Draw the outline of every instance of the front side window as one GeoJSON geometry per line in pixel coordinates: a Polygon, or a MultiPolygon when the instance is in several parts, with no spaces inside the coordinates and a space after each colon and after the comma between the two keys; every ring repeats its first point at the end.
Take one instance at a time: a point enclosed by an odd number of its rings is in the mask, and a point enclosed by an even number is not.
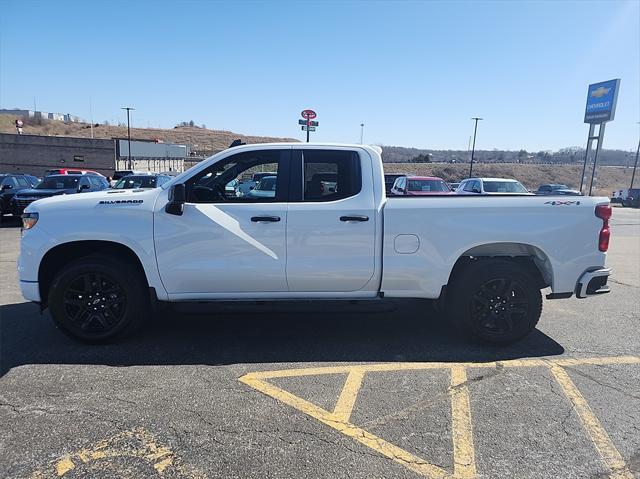
{"type": "Polygon", "coordinates": [[[191,203],[251,202],[265,202],[286,201],[288,177],[287,172],[291,150],[261,150],[238,153],[216,163],[186,181],[187,201],[191,203]]]}
{"type": "Polygon", "coordinates": [[[304,201],[332,201],[354,196],[360,192],[361,188],[360,156],[354,151],[326,150],[303,150],[303,175],[304,201]]]}
{"type": "Polygon", "coordinates": [[[464,185],[463,190],[463,191],[470,192],[472,192],[473,191],[474,181],[468,181],[462,184],[464,185]]]}
{"type": "Polygon", "coordinates": [[[18,186],[23,187],[30,187],[30,185],[28,181],[25,178],[21,177],[17,177],[15,178],[18,184],[18,186]]]}

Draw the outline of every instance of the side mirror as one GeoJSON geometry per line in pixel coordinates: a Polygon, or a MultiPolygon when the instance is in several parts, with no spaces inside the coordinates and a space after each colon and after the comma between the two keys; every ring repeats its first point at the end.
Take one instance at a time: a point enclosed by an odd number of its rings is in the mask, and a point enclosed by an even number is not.
{"type": "Polygon", "coordinates": [[[180,183],[172,186],[169,192],[169,201],[165,207],[166,213],[180,216],[183,214],[184,208],[184,204],[186,200],[186,191],[184,183],[180,183]]]}
{"type": "Polygon", "coordinates": [[[7,184],[2,186],[2,190],[6,190],[14,188],[13,187],[13,186],[9,184],[7,184]]]}
{"type": "Polygon", "coordinates": [[[250,186],[249,190],[250,189],[251,190],[255,189],[255,186],[250,186]]]}
{"type": "Polygon", "coordinates": [[[78,191],[81,192],[81,191],[90,189],[90,185],[84,184],[82,186],[81,184],[78,191]]]}

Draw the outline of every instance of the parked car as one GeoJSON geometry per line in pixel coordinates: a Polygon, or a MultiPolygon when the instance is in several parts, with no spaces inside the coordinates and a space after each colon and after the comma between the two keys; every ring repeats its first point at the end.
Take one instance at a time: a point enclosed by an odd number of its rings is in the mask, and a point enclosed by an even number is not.
{"type": "Polygon", "coordinates": [[[571,189],[567,186],[563,184],[544,184],[539,186],[538,190],[534,192],[537,195],[559,195],[578,196],[582,195],[580,191],[571,189]]]}
{"type": "MultiPolygon", "coordinates": [[[[254,144],[227,149],[205,160],[158,188],[135,192],[109,190],[92,194],[52,197],[32,203],[25,209],[18,270],[23,297],[49,310],[54,322],[71,337],[90,343],[110,341],[135,329],[162,302],[172,302],[174,306],[205,309],[217,301],[337,300],[369,300],[417,298],[437,300],[447,315],[462,332],[493,343],[508,343],[522,338],[535,329],[543,306],[541,289],[550,288],[547,299],[584,298],[609,292],[609,269],[605,267],[610,231],[608,222],[611,214],[608,198],[581,196],[580,201],[554,202],[540,196],[439,197],[430,201],[420,198],[386,198],[380,149],[366,145],[254,144]],[[261,164],[278,166],[276,193],[260,198],[225,198],[224,184],[261,164]],[[338,173],[337,193],[324,196],[302,182],[319,171],[338,173]]],[[[261,183],[267,185],[272,179],[262,178],[261,183]]]]}
{"type": "Polygon", "coordinates": [[[38,178],[31,175],[21,174],[0,174],[0,222],[2,222],[4,214],[11,214],[12,211],[11,204],[13,198],[18,192],[35,187],[39,182],[38,178]]]}
{"type": "Polygon", "coordinates": [[[415,176],[403,176],[396,179],[391,191],[391,195],[402,196],[417,196],[434,195],[451,194],[451,190],[444,180],[437,177],[415,176]]]}
{"type": "Polygon", "coordinates": [[[629,207],[640,208],[640,189],[636,188],[632,189],[628,189],[626,197],[621,204],[625,207],[629,207]]]}
{"type": "Polygon", "coordinates": [[[24,189],[17,193],[13,198],[11,204],[11,210],[14,215],[21,215],[26,207],[35,201],[53,196],[64,195],[68,195],[85,192],[100,191],[109,188],[109,184],[105,177],[100,175],[86,174],[82,175],[70,174],[54,175],[45,176],[41,182],[32,189],[24,189]]]}
{"type": "Polygon", "coordinates": [[[56,169],[49,169],[45,171],[45,176],[56,175],[80,175],[91,174],[93,175],[104,176],[99,173],[93,170],[88,170],[73,168],[58,168],[56,169]]]}
{"type": "Polygon", "coordinates": [[[246,180],[240,179],[236,188],[235,191],[236,196],[240,197],[247,196],[250,191],[256,187],[258,181],[264,177],[269,176],[277,176],[277,172],[259,172],[257,173],[253,173],[250,180],[246,180]]]}
{"type": "Polygon", "coordinates": [[[254,188],[250,190],[247,196],[250,198],[275,198],[276,188],[277,176],[264,176],[259,180],[254,188]]]}
{"type": "Polygon", "coordinates": [[[389,174],[384,174],[385,188],[386,194],[391,194],[391,190],[393,187],[396,180],[401,177],[406,176],[407,176],[407,174],[401,173],[393,173],[389,174]]]}
{"type": "Polygon", "coordinates": [[[512,179],[494,178],[470,178],[462,181],[456,190],[456,194],[461,194],[465,195],[472,194],[482,194],[493,195],[510,194],[533,195],[520,183],[516,180],[512,179]]]}
{"type": "Polygon", "coordinates": [[[166,175],[147,173],[149,174],[134,174],[126,176],[117,181],[112,188],[115,189],[132,189],[153,188],[161,186],[173,177],[166,175]]]}

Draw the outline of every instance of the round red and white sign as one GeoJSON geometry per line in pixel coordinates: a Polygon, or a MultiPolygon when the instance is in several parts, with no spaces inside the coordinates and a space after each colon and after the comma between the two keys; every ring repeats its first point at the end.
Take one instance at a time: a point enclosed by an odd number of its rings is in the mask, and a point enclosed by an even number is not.
{"type": "Polygon", "coordinates": [[[316,116],[317,116],[315,111],[308,109],[306,109],[301,112],[301,116],[305,119],[310,120],[316,118],[316,116]]]}

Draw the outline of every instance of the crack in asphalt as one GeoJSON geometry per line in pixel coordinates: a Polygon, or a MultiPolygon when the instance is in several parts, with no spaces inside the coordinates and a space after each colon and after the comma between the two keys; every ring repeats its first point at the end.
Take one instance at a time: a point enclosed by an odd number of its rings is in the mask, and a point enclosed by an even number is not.
{"type": "Polygon", "coordinates": [[[450,397],[452,391],[455,391],[474,383],[495,377],[504,371],[504,366],[498,362],[495,367],[489,373],[469,378],[465,381],[453,387],[449,387],[446,391],[434,395],[430,395],[428,399],[424,399],[427,393],[420,396],[416,402],[402,409],[386,415],[375,418],[363,423],[363,428],[376,427],[386,425],[390,422],[398,420],[407,420],[410,414],[415,413],[427,408],[436,403],[446,398],[450,397]]]}

